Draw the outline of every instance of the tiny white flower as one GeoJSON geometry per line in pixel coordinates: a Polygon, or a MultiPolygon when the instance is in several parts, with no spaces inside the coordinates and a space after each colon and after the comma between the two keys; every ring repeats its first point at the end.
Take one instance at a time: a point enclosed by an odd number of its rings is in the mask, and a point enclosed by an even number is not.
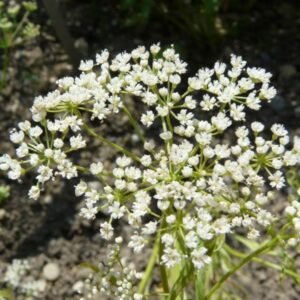
{"type": "Polygon", "coordinates": [[[150,48],[150,50],[153,55],[157,54],[160,50],[161,48],[159,43],[157,44],[153,44],[150,48]]]}
{"type": "Polygon", "coordinates": [[[43,130],[38,126],[34,126],[36,127],[31,127],[29,130],[29,135],[34,138],[38,138],[43,132],[43,130]]]}
{"type": "Polygon", "coordinates": [[[109,212],[112,219],[119,219],[123,217],[126,210],[125,207],[120,205],[120,203],[115,201],[113,204],[108,207],[108,212],[109,212]]]}
{"type": "Polygon", "coordinates": [[[214,66],[214,69],[217,75],[220,75],[224,73],[226,68],[226,64],[224,63],[216,62],[214,66]]]}
{"type": "Polygon", "coordinates": [[[141,236],[137,235],[133,235],[132,237],[131,235],[130,243],[129,241],[128,246],[129,248],[133,248],[134,253],[140,253],[144,247],[146,243],[146,240],[141,236]]]}
{"type": "Polygon", "coordinates": [[[157,222],[153,221],[151,221],[144,225],[144,227],[142,229],[142,233],[148,235],[154,234],[156,232],[157,228],[157,222]]]}
{"type": "Polygon", "coordinates": [[[181,77],[177,74],[173,74],[175,75],[171,75],[169,79],[170,83],[175,84],[173,85],[178,85],[181,81],[181,77]]]}
{"type": "Polygon", "coordinates": [[[93,61],[91,60],[87,60],[85,61],[81,61],[80,63],[79,70],[84,71],[91,71],[94,65],[93,61]]]}
{"type": "Polygon", "coordinates": [[[173,136],[171,132],[170,131],[166,131],[164,132],[159,135],[161,139],[165,140],[169,140],[172,139],[172,135],[173,136]]]}
{"type": "Polygon", "coordinates": [[[79,197],[80,196],[84,194],[87,190],[88,187],[87,186],[86,182],[82,181],[80,181],[80,183],[75,186],[75,195],[79,197]]]}
{"type": "Polygon", "coordinates": [[[288,133],[284,126],[285,125],[279,124],[274,124],[273,126],[272,124],[271,130],[276,136],[281,137],[287,135],[288,133]]]}
{"type": "Polygon", "coordinates": [[[252,124],[251,122],[251,127],[253,131],[258,133],[262,131],[263,131],[264,127],[264,125],[262,123],[258,122],[253,122],[252,124]]]}
{"type": "Polygon", "coordinates": [[[105,49],[100,53],[102,54],[96,54],[96,64],[99,65],[103,64],[103,63],[107,62],[107,61],[109,57],[109,53],[107,49],[105,49]]]}
{"type": "Polygon", "coordinates": [[[53,146],[58,149],[61,149],[63,147],[64,143],[62,139],[58,138],[56,138],[53,143],[53,146]]]}
{"type": "Polygon", "coordinates": [[[96,163],[92,163],[90,166],[90,171],[93,175],[97,175],[101,173],[102,173],[103,169],[103,165],[102,162],[98,162],[96,163]]]}
{"type": "Polygon", "coordinates": [[[193,168],[189,167],[190,166],[186,166],[182,169],[182,173],[184,177],[188,177],[192,176],[193,172],[193,168]]]}
{"type": "Polygon", "coordinates": [[[147,127],[149,127],[153,124],[155,117],[152,111],[147,111],[146,113],[142,114],[141,119],[141,123],[147,127]]]}
{"type": "Polygon", "coordinates": [[[157,106],[156,109],[159,115],[159,116],[164,117],[166,117],[169,113],[169,108],[166,106],[157,106]]]}
{"type": "Polygon", "coordinates": [[[176,219],[176,216],[174,215],[169,215],[166,217],[166,221],[168,224],[172,224],[175,223],[176,219]]]}
{"type": "Polygon", "coordinates": [[[22,142],[25,136],[23,131],[14,131],[12,132],[11,132],[10,136],[10,140],[14,143],[18,144],[22,142]]]}
{"type": "Polygon", "coordinates": [[[116,161],[116,163],[119,167],[123,168],[126,167],[131,164],[132,161],[131,158],[130,158],[126,156],[121,156],[123,157],[118,157],[116,161]]]}
{"type": "Polygon", "coordinates": [[[191,254],[192,258],[193,265],[194,265],[196,269],[200,269],[204,267],[206,264],[210,264],[212,260],[207,254],[206,256],[207,250],[205,247],[201,247],[197,249],[194,249],[191,254]]]}
{"type": "Polygon", "coordinates": [[[151,165],[152,161],[152,159],[150,155],[143,155],[141,158],[141,163],[145,166],[147,167],[151,165]]]}
{"type": "Polygon", "coordinates": [[[173,244],[174,243],[174,239],[172,235],[168,233],[166,233],[162,235],[161,239],[162,243],[166,246],[169,246],[173,244]]]}
{"type": "Polygon", "coordinates": [[[113,233],[113,228],[111,224],[107,222],[105,222],[100,225],[100,233],[101,237],[107,240],[111,240],[113,236],[114,232],[113,233]]]}
{"type": "Polygon", "coordinates": [[[176,249],[169,248],[165,248],[163,253],[164,253],[161,258],[161,262],[168,268],[170,268],[174,266],[180,262],[181,261],[181,257],[179,253],[176,249]]]}
{"type": "Polygon", "coordinates": [[[251,240],[255,240],[260,236],[260,232],[257,230],[253,228],[248,232],[247,237],[248,238],[251,240]]]}
{"type": "Polygon", "coordinates": [[[277,188],[275,189],[280,189],[285,186],[285,180],[281,171],[276,171],[275,173],[270,175],[268,178],[270,180],[270,184],[271,186],[277,188]]]}
{"type": "Polygon", "coordinates": [[[34,199],[32,200],[37,200],[39,198],[40,194],[40,190],[38,186],[32,186],[29,191],[28,194],[29,198],[34,199]]]}
{"type": "Polygon", "coordinates": [[[73,149],[77,149],[84,148],[86,146],[86,142],[80,134],[76,136],[72,136],[70,139],[70,144],[73,149]]]}
{"type": "Polygon", "coordinates": [[[146,141],[144,145],[145,150],[149,151],[150,153],[153,149],[154,151],[155,146],[155,142],[152,140],[148,141],[146,141]]]}

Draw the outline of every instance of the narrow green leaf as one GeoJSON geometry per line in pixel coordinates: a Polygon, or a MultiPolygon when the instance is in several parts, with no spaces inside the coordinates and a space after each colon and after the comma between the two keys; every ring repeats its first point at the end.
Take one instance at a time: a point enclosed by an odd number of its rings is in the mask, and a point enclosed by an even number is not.
{"type": "Polygon", "coordinates": [[[84,262],[80,264],[81,267],[90,269],[95,272],[97,273],[100,272],[100,269],[96,266],[92,264],[87,262],[84,262]]]}

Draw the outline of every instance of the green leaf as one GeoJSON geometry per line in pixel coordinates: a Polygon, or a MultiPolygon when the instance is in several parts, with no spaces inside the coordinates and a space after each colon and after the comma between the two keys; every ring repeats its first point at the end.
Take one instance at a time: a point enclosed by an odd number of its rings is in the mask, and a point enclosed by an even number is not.
{"type": "Polygon", "coordinates": [[[243,237],[239,236],[240,235],[235,235],[235,238],[245,246],[251,250],[254,251],[258,248],[259,248],[260,244],[258,242],[252,241],[243,237]]]}
{"type": "Polygon", "coordinates": [[[20,9],[20,5],[17,5],[7,8],[7,12],[9,16],[14,17],[19,13],[20,9]]]}
{"type": "MultiPolygon", "coordinates": [[[[0,186],[0,204],[6,200],[9,197],[10,193],[10,187],[8,186],[0,186]]],[[[1,48],[1,44],[0,46],[1,48]]]]}
{"type": "MultiPolygon", "coordinates": [[[[250,240],[245,238],[238,235],[234,235],[234,236],[236,239],[237,240],[252,251],[254,251],[258,249],[261,245],[260,243],[253,241],[250,240]]],[[[271,255],[277,255],[279,254],[275,251],[268,251],[268,254],[271,255]]]]}
{"type": "Polygon", "coordinates": [[[32,12],[36,10],[37,10],[37,4],[35,2],[31,1],[24,1],[22,4],[25,9],[30,12],[32,12]]]}
{"type": "Polygon", "coordinates": [[[204,269],[197,271],[195,286],[195,300],[200,300],[204,299],[205,295],[205,269],[204,269]]]}
{"type": "Polygon", "coordinates": [[[80,264],[81,267],[90,269],[91,270],[96,273],[100,272],[100,270],[96,265],[86,262],[84,262],[80,264]]]}
{"type": "Polygon", "coordinates": [[[12,28],[13,27],[13,23],[6,18],[2,18],[1,20],[0,18],[0,29],[4,30],[5,31],[6,31],[12,28]]]}
{"type": "Polygon", "coordinates": [[[2,289],[4,290],[0,290],[0,297],[4,298],[6,300],[15,300],[15,299],[11,290],[9,289],[2,289]]]}

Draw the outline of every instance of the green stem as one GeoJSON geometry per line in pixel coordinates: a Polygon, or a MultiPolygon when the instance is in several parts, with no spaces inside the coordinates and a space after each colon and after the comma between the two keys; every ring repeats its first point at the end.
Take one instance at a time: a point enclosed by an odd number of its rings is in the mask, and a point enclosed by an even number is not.
{"type": "Polygon", "coordinates": [[[184,291],[187,285],[191,280],[191,276],[192,276],[194,272],[192,268],[187,264],[183,265],[181,265],[181,271],[176,281],[172,287],[172,291],[171,289],[169,300],[177,300],[179,295],[183,295],[185,294],[184,291]]]}
{"type": "Polygon", "coordinates": [[[168,130],[173,133],[173,128],[170,116],[170,115],[169,113],[166,117],[167,122],[168,130]]]}
{"type": "MultiPolygon", "coordinates": [[[[280,266],[276,264],[261,258],[256,257],[252,260],[263,265],[267,267],[269,267],[282,272],[287,275],[291,276],[294,279],[298,281],[300,281],[300,275],[289,269],[285,269],[280,266]]],[[[234,249],[227,245],[224,245],[225,250],[230,254],[231,254],[237,257],[243,258],[247,255],[234,249]]]]}
{"type": "MultiPolygon", "coordinates": [[[[173,172],[172,163],[169,157],[170,156],[170,152],[173,136],[172,139],[170,140],[164,140],[165,151],[168,158],[169,170],[172,175],[173,172]]],[[[161,117],[162,126],[163,130],[163,132],[167,132],[168,131],[166,121],[164,117],[161,117]]],[[[173,135],[173,131],[171,131],[172,135],[173,135]]]]}
{"type": "MultiPolygon", "coordinates": [[[[160,271],[161,281],[164,293],[169,294],[168,273],[167,275],[167,272],[166,267],[160,262],[160,271]]],[[[159,256],[160,260],[163,254],[163,245],[161,241],[161,239],[159,239],[159,256]]],[[[163,218],[161,228],[162,231],[165,228],[166,224],[165,220],[163,218]]]]}
{"type": "Polygon", "coordinates": [[[3,63],[2,74],[0,82],[0,91],[4,88],[6,81],[8,68],[9,60],[9,52],[7,47],[5,47],[3,51],[3,63]]]}
{"type": "Polygon", "coordinates": [[[242,267],[253,259],[257,256],[261,254],[265,251],[274,246],[278,240],[278,236],[269,241],[262,246],[253,252],[243,258],[240,263],[227,272],[212,288],[208,293],[205,298],[206,300],[211,298],[212,295],[222,286],[225,281],[242,267]]]}
{"type": "Polygon", "coordinates": [[[189,88],[185,93],[181,95],[180,100],[184,99],[186,96],[192,92],[189,88]]]}
{"type": "MultiPolygon", "coordinates": [[[[192,262],[187,262],[183,261],[181,264],[176,266],[174,272],[175,275],[176,273],[176,281],[172,283],[172,287],[170,293],[170,300],[175,300],[184,299],[185,291],[186,286],[187,287],[188,283],[192,281],[195,271],[191,263],[192,262]]],[[[189,254],[185,246],[184,237],[184,233],[180,227],[176,238],[176,248],[185,255],[189,254]]],[[[182,221],[182,212],[179,212],[178,219],[182,221]]]]}
{"type": "Polygon", "coordinates": [[[202,270],[199,270],[195,275],[195,299],[198,300],[202,300],[205,296],[205,274],[206,269],[202,270]]]}
{"type": "Polygon", "coordinates": [[[144,274],[143,278],[138,287],[138,293],[143,294],[151,278],[151,275],[153,271],[159,253],[160,235],[158,235],[155,242],[153,249],[152,254],[150,258],[146,269],[144,274]]]}
{"type": "Polygon", "coordinates": [[[117,144],[110,141],[99,135],[91,128],[87,125],[85,123],[84,127],[88,133],[102,142],[110,146],[120,152],[121,152],[127,156],[138,162],[140,162],[140,161],[139,157],[135,154],[131,152],[123,147],[117,144]]]}
{"type": "Polygon", "coordinates": [[[19,23],[17,27],[13,33],[11,39],[11,41],[9,42],[13,43],[13,41],[16,37],[21,29],[22,29],[23,25],[27,20],[30,13],[28,11],[26,12],[25,13],[23,17],[19,23]]]}
{"type": "Polygon", "coordinates": [[[161,265],[160,268],[160,273],[162,285],[164,293],[169,295],[169,288],[168,281],[168,277],[166,269],[164,265],[161,265]]]}
{"type": "Polygon", "coordinates": [[[141,141],[145,142],[145,139],[142,131],[140,127],[137,122],[128,109],[124,106],[123,105],[123,109],[126,114],[128,117],[131,124],[135,130],[141,141]]]}

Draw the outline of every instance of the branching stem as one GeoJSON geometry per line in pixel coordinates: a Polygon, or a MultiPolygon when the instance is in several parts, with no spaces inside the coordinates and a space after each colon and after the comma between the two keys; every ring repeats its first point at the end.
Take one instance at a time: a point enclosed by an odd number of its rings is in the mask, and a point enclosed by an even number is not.
{"type": "Polygon", "coordinates": [[[235,273],[246,264],[256,257],[257,256],[258,256],[267,250],[272,248],[278,241],[278,236],[277,236],[271,240],[263,245],[259,248],[243,258],[240,262],[239,264],[238,264],[226,273],[212,288],[208,293],[205,298],[205,300],[206,300],[210,299],[213,294],[220,288],[227,279],[235,273]]]}
{"type": "Polygon", "coordinates": [[[144,292],[151,280],[151,276],[158,257],[159,251],[160,235],[157,235],[157,236],[153,249],[152,254],[150,258],[144,274],[143,278],[140,283],[138,289],[138,293],[139,293],[143,294],[144,292]]]}
{"type": "Polygon", "coordinates": [[[138,123],[134,117],[132,115],[128,109],[124,106],[123,105],[123,109],[124,111],[128,117],[129,121],[135,130],[137,134],[142,142],[145,142],[145,139],[142,131],[138,123]]]}
{"type": "Polygon", "coordinates": [[[115,143],[114,143],[99,135],[91,128],[87,125],[85,123],[84,127],[87,132],[92,136],[96,138],[102,142],[110,146],[120,152],[121,152],[127,156],[138,162],[140,162],[140,161],[139,157],[135,154],[131,152],[123,147],[115,143]]]}

